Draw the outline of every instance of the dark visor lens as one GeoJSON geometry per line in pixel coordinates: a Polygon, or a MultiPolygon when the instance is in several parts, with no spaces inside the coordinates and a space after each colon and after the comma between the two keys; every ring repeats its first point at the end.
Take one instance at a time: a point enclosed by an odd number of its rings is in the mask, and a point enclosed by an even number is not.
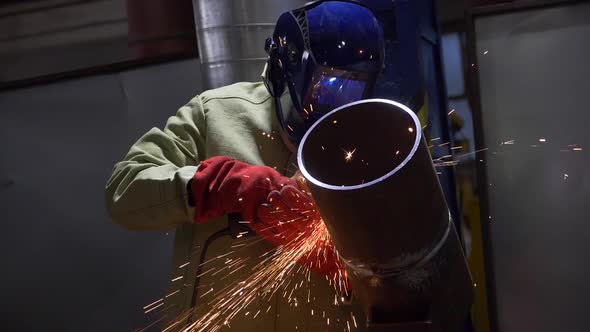
{"type": "Polygon", "coordinates": [[[305,96],[303,105],[304,111],[311,118],[316,119],[320,117],[324,114],[340,106],[363,99],[368,83],[368,75],[365,73],[359,73],[318,66],[314,73],[312,83],[305,96]]]}

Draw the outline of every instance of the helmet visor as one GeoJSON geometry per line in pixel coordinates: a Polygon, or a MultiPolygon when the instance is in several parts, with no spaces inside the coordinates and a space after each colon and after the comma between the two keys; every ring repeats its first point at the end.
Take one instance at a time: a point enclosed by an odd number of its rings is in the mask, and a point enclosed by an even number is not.
{"type": "Polygon", "coordinates": [[[363,99],[367,93],[369,86],[369,74],[365,72],[357,72],[321,66],[317,66],[314,72],[311,83],[308,88],[304,98],[302,106],[306,116],[311,120],[315,120],[332,110],[340,106],[363,99]]]}
{"type": "Polygon", "coordinates": [[[300,139],[315,121],[334,109],[343,105],[366,98],[372,87],[374,79],[367,72],[358,72],[333,68],[322,66],[317,66],[314,71],[312,80],[305,93],[302,106],[303,114],[299,112],[293,107],[283,109],[282,116],[286,129],[286,133],[290,141],[296,146],[300,139]]]}

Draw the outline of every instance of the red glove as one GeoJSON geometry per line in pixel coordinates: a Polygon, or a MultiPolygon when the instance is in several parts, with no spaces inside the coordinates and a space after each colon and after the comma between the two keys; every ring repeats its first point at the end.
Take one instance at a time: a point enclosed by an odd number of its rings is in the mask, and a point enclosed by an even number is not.
{"type": "Polygon", "coordinates": [[[333,244],[324,226],[318,209],[310,195],[299,190],[293,186],[285,186],[279,191],[273,191],[269,195],[267,204],[260,205],[257,215],[259,221],[250,225],[258,234],[277,246],[285,246],[292,249],[303,247],[308,240],[314,241],[314,247],[306,253],[299,259],[298,263],[320,274],[333,278],[339,274],[345,275],[345,270],[343,265],[340,261],[333,244]]]}
{"type": "Polygon", "coordinates": [[[257,208],[266,201],[268,195],[271,191],[279,189],[288,184],[296,185],[296,181],[281,175],[274,169],[264,166],[254,166],[226,157],[213,157],[202,162],[190,183],[190,188],[193,202],[196,210],[195,217],[195,223],[204,223],[210,219],[222,216],[228,213],[239,212],[244,220],[251,221],[255,220],[257,208]]]}

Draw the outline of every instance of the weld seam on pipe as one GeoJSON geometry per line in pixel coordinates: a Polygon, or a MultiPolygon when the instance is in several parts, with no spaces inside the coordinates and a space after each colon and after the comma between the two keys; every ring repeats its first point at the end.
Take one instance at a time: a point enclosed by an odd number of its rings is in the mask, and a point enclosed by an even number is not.
{"type": "Polygon", "coordinates": [[[446,242],[452,228],[452,220],[449,218],[446,230],[435,246],[427,253],[418,259],[415,259],[413,262],[401,265],[398,263],[370,264],[375,268],[366,268],[364,264],[356,264],[340,255],[340,257],[344,264],[348,267],[355,273],[361,276],[370,277],[377,277],[383,279],[402,274],[404,272],[424,266],[437,254],[446,242]]]}

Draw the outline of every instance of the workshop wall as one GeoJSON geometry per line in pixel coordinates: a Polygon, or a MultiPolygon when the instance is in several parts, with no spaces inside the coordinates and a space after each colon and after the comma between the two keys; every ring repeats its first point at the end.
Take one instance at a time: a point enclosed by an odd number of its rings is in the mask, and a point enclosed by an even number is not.
{"type": "Polygon", "coordinates": [[[590,294],[588,283],[590,267],[586,262],[590,236],[588,200],[590,196],[590,154],[590,133],[588,129],[588,92],[590,72],[587,55],[590,51],[590,2],[482,16],[475,19],[477,62],[473,67],[478,71],[481,95],[482,147],[490,149],[477,162],[486,165],[488,201],[482,203],[489,216],[484,216],[483,222],[489,223],[492,250],[499,332],[529,331],[543,332],[564,331],[586,331],[590,322],[585,302],[590,294]]]}
{"type": "Polygon", "coordinates": [[[113,74],[84,78],[0,93],[0,219],[3,227],[0,233],[1,270],[0,277],[0,318],[2,331],[130,331],[147,326],[155,318],[144,315],[142,307],[161,297],[168,286],[174,232],[130,232],[112,223],[106,213],[103,189],[115,162],[123,158],[129,147],[141,134],[154,126],[162,127],[168,117],[200,91],[201,81],[198,60],[192,59],[113,74]]]}

